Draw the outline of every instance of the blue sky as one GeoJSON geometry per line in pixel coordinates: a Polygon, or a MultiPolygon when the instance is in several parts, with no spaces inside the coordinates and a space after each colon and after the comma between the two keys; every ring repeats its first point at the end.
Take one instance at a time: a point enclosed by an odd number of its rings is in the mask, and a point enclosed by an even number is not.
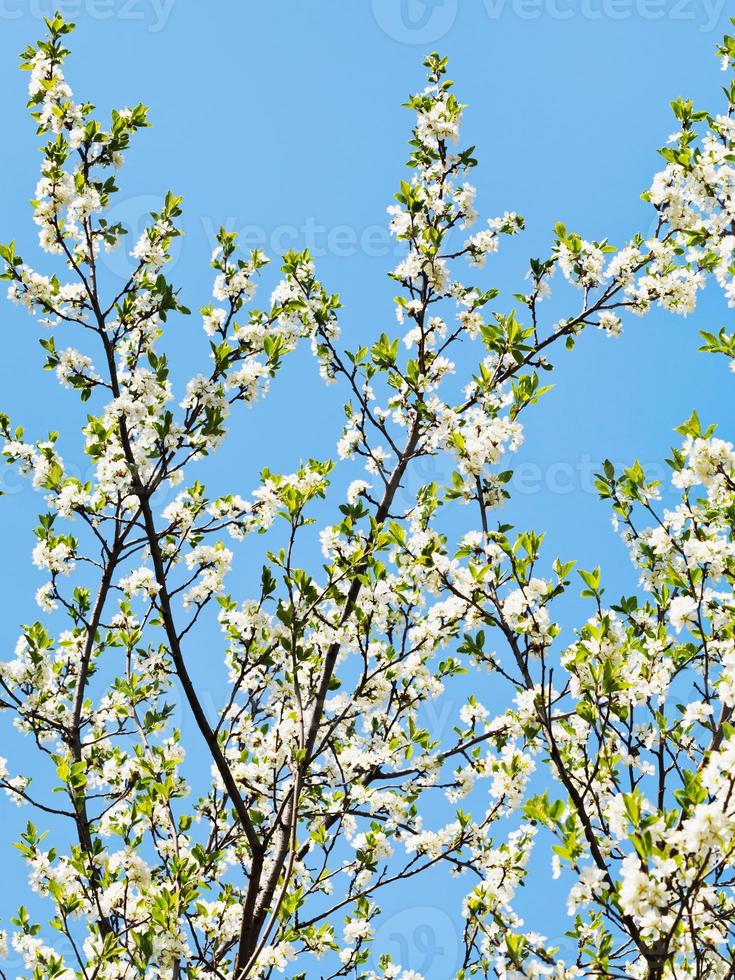
{"type": "MultiPolygon", "coordinates": [[[[448,55],[459,98],[468,104],[463,142],[477,145],[478,209],[489,217],[510,209],[525,215],[528,230],[489,265],[488,279],[508,296],[522,288],[527,257],[547,254],[557,220],[586,237],[624,243],[635,231],[650,232],[653,212],[638,197],[659,165],[656,150],[675,127],[667,102],[680,95],[717,110],[723,77],[712,50],[728,24],[723,0],[280,0],[196,4],[188,0],[70,0],[60,9],[78,23],[68,75],[77,95],[104,110],[141,101],[152,106],[153,129],[140,134],[121,174],[116,216],[136,231],[169,187],[185,198],[184,231],[171,273],[194,310],[210,297],[213,232],[223,222],[272,255],[281,248],[310,246],[325,284],[343,296],[342,324],[348,346],[395,327],[387,272],[395,263],[396,250],[386,234],[385,210],[402,176],[411,117],[399,104],[423,83],[421,60],[433,48],[448,55]]],[[[696,353],[699,329],[718,329],[733,319],[712,288],[687,320],[660,312],[628,322],[620,341],[588,335],[573,353],[559,357],[554,390],[526,420],[526,441],[518,459],[512,520],[547,531],[548,554],[577,559],[584,568],[602,564],[613,597],[636,584],[623,547],[610,529],[608,508],[592,492],[590,475],[603,457],[659,466],[676,437],[671,430],[696,407],[705,421],[719,421],[723,435],[734,436],[730,376],[723,361],[696,353]]],[[[338,397],[321,389],[309,357],[295,356],[266,402],[235,421],[233,439],[212,474],[221,487],[246,494],[261,466],[290,471],[300,457],[332,455],[342,416],[338,397]]],[[[15,239],[22,256],[36,262],[35,231],[27,202],[34,192],[39,154],[25,107],[26,77],[16,70],[18,52],[42,33],[45,0],[0,0],[0,83],[5,151],[0,157],[0,241],[15,239]]],[[[0,360],[0,407],[34,436],[72,425],[65,447],[67,460],[83,465],[74,437],[80,414],[76,401],[39,370],[42,360],[34,323],[6,303],[2,310],[5,357],[0,360]]],[[[432,886],[389,901],[384,939],[428,977],[447,980],[458,936],[451,915],[457,892],[432,886]]],[[[37,616],[32,596],[41,579],[31,565],[32,523],[41,501],[4,473],[6,496],[0,503],[5,559],[1,567],[5,614],[0,621],[1,656],[11,656],[19,623],[37,616]]],[[[175,366],[183,379],[207,353],[197,318],[190,318],[167,341],[175,366]]],[[[0,915],[5,918],[19,903],[23,869],[5,845],[0,915]]],[[[123,253],[108,259],[112,275],[126,271],[123,253]]],[[[531,908],[547,896],[543,880],[527,902],[531,908]]],[[[13,812],[3,826],[12,834],[23,813],[13,812]]],[[[582,608],[568,602],[569,628],[582,608]]]]}

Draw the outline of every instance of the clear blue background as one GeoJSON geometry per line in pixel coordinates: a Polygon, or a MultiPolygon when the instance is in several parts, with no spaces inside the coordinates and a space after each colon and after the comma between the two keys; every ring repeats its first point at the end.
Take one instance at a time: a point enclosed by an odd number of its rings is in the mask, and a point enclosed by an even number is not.
{"type": "MultiPolygon", "coordinates": [[[[323,281],[343,296],[342,324],[348,346],[395,327],[388,272],[397,257],[385,231],[385,210],[402,175],[411,117],[399,104],[423,83],[422,57],[435,48],[449,55],[459,97],[469,104],[462,142],[476,145],[481,166],[475,173],[480,214],[490,217],[510,208],[526,215],[528,231],[490,262],[486,280],[507,295],[522,289],[527,257],[547,254],[557,219],[586,237],[622,243],[636,231],[651,232],[652,210],[638,199],[661,161],[655,151],[676,127],[667,102],[680,94],[719,112],[723,79],[712,51],[727,23],[722,6],[694,0],[446,0],[427,6],[417,0],[279,0],[201,4],[179,0],[164,8],[150,0],[79,0],[61,8],[78,25],[68,75],[78,98],[95,102],[103,110],[141,101],[152,106],[153,129],[140,134],[121,173],[117,215],[136,231],[168,187],[185,197],[184,238],[171,272],[194,311],[210,297],[213,231],[224,222],[267,250],[311,245],[323,281]]],[[[612,598],[636,584],[623,547],[610,529],[608,511],[591,490],[591,474],[602,457],[659,466],[675,438],[671,430],[694,408],[732,437],[731,379],[723,361],[696,353],[699,329],[716,329],[733,321],[715,289],[709,289],[695,314],[684,320],[658,311],[642,320],[630,318],[620,341],[589,334],[572,355],[557,355],[556,389],[528,415],[511,513],[514,523],[547,530],[547,553],[603,567],[612,598]]],[[[292,357],[268,400],[238,417],[232,438],[211,476],[222,487],[247,494],[261,465],[290,472],[300,457],[333,455],[341,418],[340,399],[320,385],[307,354],[292,357]]],[[[48,256],[39,261],[30,210],[39,159],[34,129],[24,109],[27,77],[16,70],[18,52],[42,33],[42,1],[0,0],[0,89],[3,93],[3,152],[0,156],[0,241],[15,239],[23,257],[49,272],[48,256]]],[[[81,414],[75,398],[42,373],[35,322],[5,302],[1,314],[0,407],[37,438],[50,428],[72,427],[63,445],[70,465],[84,466],[75,434],[81,414]]],[[[431,979],[446,980],[455,966],[457,888],[435,880],[386,897],[381,946],[431,979]]],[[[5,472],[0,514],[3,542],[0,656],[10,658],[20,623],[37,617],[32,595],[42,578],[31,565],[32,523],[42,504],[27,486],[5,472]]],[[[5,922],[24,896],[25,871],[8,844],[29,814],[6,803],[0,828],[3,868],[0,913],[5,922]]],[[[181,379],[201,365],[207,349],[196,315],[172,331],[166,344],[181,379]]],[[[565,921],[544,860],[524,907],[530,912],[555,903],[528,924],[560,935],[565,921]]],[[[587,612],[574,600],[564,606],[569,629],[587,612]]],[[[181,719],[194,762],[200,761],[193,725],[181,719]]],[[[19,745],[6,724],[0,731],[6,756],[19,745]]],[[[195,671],[221,655],[217,646],[203,649],[195,671]]],[[[124,273],[124,253],[109,258],[111,274],[124,273]]],[[[233,593],[248,583],[246,568],[231,578],[233,593]]],[[[458,704],[449,714],[428,721],[439,727],[453,724],[458,704]]]]}

